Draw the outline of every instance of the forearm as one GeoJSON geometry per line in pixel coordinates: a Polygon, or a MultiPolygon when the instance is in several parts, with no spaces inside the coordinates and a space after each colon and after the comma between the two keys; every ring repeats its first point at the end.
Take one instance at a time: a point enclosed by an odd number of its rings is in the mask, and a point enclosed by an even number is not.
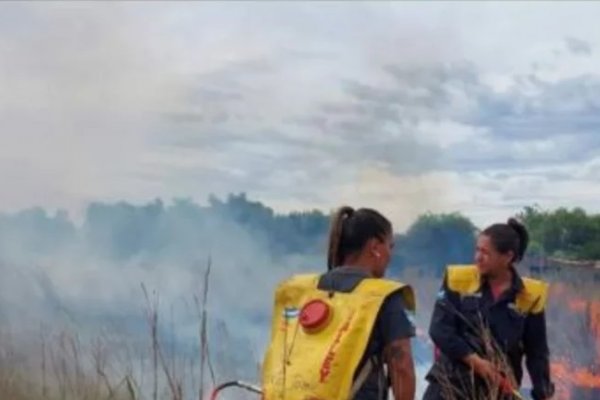
{"type": "Polygon", "coordinates": [[[543,400],[550,399],[554,393],[554,386],[551,380],[549,353],[546,346],[537,344],[537,347],[529,348],[526,357],[526,365],[533,387],[532,396],[534,400],[543,400]]]}
{"type": "Polygon", "coordinates": [[[469,343],[457,332],[454,305],[449,298],[440,300],[436,303],[432,317],[429,333],[431,338],[437,347],[448,357],[456,361],[464,360],[468,356],[475,352],[469,343]]]}
{"type": "Polygon", "coordinates": [[[416,388],[416,381],[413,361],[410,343],[410,339],[403,339],[391,343],[386,350],[385,357],[391,381],[391,385],[395,400],[414,400],[416,388]]]}
{"type": "Polygon", "coordinates": [[[532,396],[534,400],[546,400],[551,398],[554,393],[554,386],[551,381],[549,364],[545,356],[541,355],[539,358],[529,359],[526,364],[533,386],[532,396]]]}
{"type": "Polygon", "coordinates": [[[406,370],[408,371],[401,372],[394,375],[395,377],[392,381],[392,389],[395,400],[414,400],[415,396],[416,388],[416,380],[415,376],[414,371],[410,370],[406,370]]]}
{"type": "Polygon", "coordinates": [[[554,386],[551,381],[550,370],[550,357],[546,333],[545,317],[544,313],[529,315],[526,322],[525,343],[525,350],[526,364],[533,386],[532,397],[536,400],[543,400],[550,399],[554,393],[554,386]]]}

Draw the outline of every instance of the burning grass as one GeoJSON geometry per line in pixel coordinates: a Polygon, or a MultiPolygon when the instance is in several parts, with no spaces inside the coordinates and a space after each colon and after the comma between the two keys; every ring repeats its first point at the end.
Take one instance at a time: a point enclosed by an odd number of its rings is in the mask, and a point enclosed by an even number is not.
{"type": "MultiPolygon", "coordinates": [[[[197,344],[192,351],[175,351],[163,336],[165,321],[158,313],[158,296],[145,289],[141,292],[145,306],[146,329],[143,334],[135,331],[128,336],[104,334],[85,340],[70,329],[51,329],[46,326],[34,334],[24,335],[5,331],[0,333],[0,399],[21,400],[171,400],[206,399],[210,388],[221,379],[238,378],[238,376],[216,376],[209,352],[207,329],[207,308],[209,268],[206,269],[204,290],[195,298],[198,319],[197,344]]],[[[600,391],[600,300],[596,294],[597,284],[584,281],[553,283],[547,317],[552,360],[552,375],[557,387],[556,400],[578,400],[597,399],[600,391]]],[[[420,314],[418,320],[420,340],[427,342],[426,330],[429,322],[427,311],[431,310],[440,284],[439,280],[410,271],[402,280],[413,283],[417,290],[420,314]]],[[[511,376],[506,361],[496,350],[492,340],[487,336],[486,354],[506,375],[511,376]]],[[[446,382],[447,399],[488,400],[475,393],[465,393],[463,388],[457,388],[446,382]]],[[[257,400],[256,395],[232,391],[229,400],[257,400]]],[[[214,337],[212,342],[227,347],[223,337],[214,337]]],[[[428,362],[430,357],[416,354],[418,362],[428,362]]],[[[499,389],[497,384],[487,388],[494,395],[499,389]]],[[[215,353],[217,365],[221,353],[215,353]]],[[[255,365],[247,365],[246,369],[253,369],[255,365]]]]}

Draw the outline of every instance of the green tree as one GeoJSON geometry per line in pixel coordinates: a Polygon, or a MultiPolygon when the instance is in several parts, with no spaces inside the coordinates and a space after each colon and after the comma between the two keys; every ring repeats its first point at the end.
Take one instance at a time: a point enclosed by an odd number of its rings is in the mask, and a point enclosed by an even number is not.
{"type": "Polygon", "coordinates": [[[543,210],[536,206],[525,208],[519,215],[529,231],[532,245],[530,247],[529,254],[542,255],[579,260],[600,259],[600,215],[589,215],[581,208],[568,209],[560,208],[553,211],[543,210]]]}
{"type": "Polygon", "coordinates": [[[458,213],[449,214],[425,214],[418,218],[405,234],[398,237],[398,259],[396,265],[416,267],[422,267],[437,274],[441,274],[447,264],[472,263],[474,253],[476,228],[469,219],[458,213]]]}

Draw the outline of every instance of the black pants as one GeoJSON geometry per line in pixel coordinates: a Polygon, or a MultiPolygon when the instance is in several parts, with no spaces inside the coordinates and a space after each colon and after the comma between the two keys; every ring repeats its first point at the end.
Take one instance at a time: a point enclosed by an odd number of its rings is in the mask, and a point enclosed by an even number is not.
{"type": "Polygon", "coordinates": [[[422,399],[423,400],[444,400],[443,396],[442,395],[442,389],[440,385],[436,382],[430,382],[426,390],[422,399]]]}

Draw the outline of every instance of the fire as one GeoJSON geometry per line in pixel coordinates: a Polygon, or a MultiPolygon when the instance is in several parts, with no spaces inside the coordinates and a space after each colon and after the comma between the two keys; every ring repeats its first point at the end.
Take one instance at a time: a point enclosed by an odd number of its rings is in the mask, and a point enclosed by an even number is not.
{"type": "MultiPolygon", "coordinates": [[[[592,301],[590,304],[589,317],[590,315],[590,329],[591,331],[597,339],[600,339],[600,301],[592,301]]],[[[600,359],[600,354],[599,357],[600,359]]]]}
{"type": "Polygon", "coordinates": [[[570,394],[571,390],[569,382],[569,369],[566,363],[562,362],[555,362],[551,364],[551,373],[554,379],[556,392],[554,397],[558,400],[571,400],[570,394]]]}
{"type": "Polygon", "coordinates": [[[554,398],[558,400],[576,400],[592,398],[600,391],[600,301],[594,296],[578,287],[573,287],[561,282],[552,285],[550,291],[554,299],[562,299],[562,311],[574,314],[581,323],[581,329],[586,330],[584,334],[588,339],[587,343],[593,347],[588,349],[592,358],[585,360],[572,359],[571,354],[558,351],[557,357],[551,365],[551,374],[556,386],[556,392],[554,398]]]}
{"type": "Polygon", "coordinates": [[[569,362],[563,360],[559,360],[552,363],[551,368],[552,375],[556,384],[556,389],[555,400],[578,400],[576,399],[572,399],[571,394],[573,388],[576,387],[590,389],[600,389],[600,374],[594,374],[590,369],[573,367],[569,362]]]}
{"type": "Polygon", "coordinates": [[[594,374],[590,371],[585,369],[576,369],[572,374],[573,382],[578,386],[589,388],[593,388],[600,389],[600,375],[594,374]]]}
{"type": "Polygon", "coordinates": [[[587,301],[583,299],[579,299],[575,298],[576,299],[570,299],[568,302],[568,306],[570,310],[574,312],[581,313],[585,312],[586,307],[588,302],[587,301]]]}

